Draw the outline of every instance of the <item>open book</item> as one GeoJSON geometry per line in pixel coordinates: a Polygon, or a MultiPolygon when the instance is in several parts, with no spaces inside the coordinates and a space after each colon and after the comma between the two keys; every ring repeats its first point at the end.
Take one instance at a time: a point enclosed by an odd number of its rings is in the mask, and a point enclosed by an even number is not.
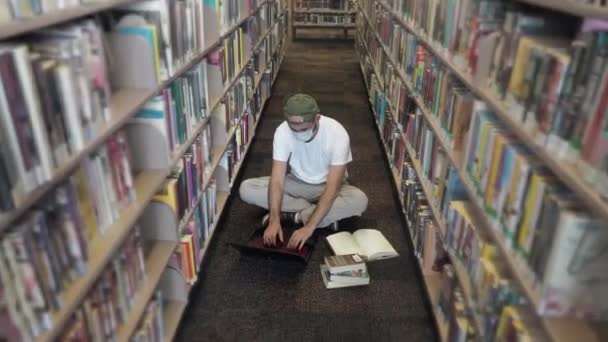
{"type": "Polygon", "coordinates": [[[396,257],[399,255],[380,231],[373,229],[360,229],[353,233],[347,232],[342,232],[330,235],[326,238],[335,255],[340,255],[357,254],[369,261],[396,257]]]}

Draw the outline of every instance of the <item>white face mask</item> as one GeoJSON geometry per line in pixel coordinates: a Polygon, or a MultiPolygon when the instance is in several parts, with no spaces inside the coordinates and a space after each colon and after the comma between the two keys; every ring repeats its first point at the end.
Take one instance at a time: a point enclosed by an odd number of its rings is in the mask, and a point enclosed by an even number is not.
{"type": "Polygon", "coordinates": [[[303,132],[292,132],[295,138],[296,139],[303,142],[307,142],[311,140],[313,137],[314,133],[314,129],[310,129],[303,132]]]}

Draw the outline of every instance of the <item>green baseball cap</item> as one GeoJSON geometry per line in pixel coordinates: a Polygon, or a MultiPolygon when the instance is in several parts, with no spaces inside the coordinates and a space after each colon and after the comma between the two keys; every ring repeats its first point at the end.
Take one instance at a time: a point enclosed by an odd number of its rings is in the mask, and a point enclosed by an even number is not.
{"type": "Polygon", "coordinates": [[[288,117],[293,116],[300,116],[306,121],[312,121],[317,113],[319,113],[319,108],[316,101],[312,96],[305,94],[297,94],[290,97],[287,101],[284,107],[284,115],[288,117]]]}

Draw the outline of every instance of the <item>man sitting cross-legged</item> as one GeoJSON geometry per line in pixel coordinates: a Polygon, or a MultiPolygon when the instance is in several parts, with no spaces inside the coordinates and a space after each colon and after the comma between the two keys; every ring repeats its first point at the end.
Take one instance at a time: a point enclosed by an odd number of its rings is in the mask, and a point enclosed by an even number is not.
{"type": "Polygon", "coordinates": [[[264,232],[264,242],[273,247],[278,241],[283,242],[282,223],[295,223],[303,226],[294,231],[286,247],[300,249],[318,227],[334,226],[338,220],[353,216],[359,216],[366,210],[368,199],[362,191],[346,182],[346,166],[352,159],[349,136],[343,126],[335,120],[320,114],[316,101],[310,95],[298,94],[289,98],[284,107],[285,121],[275,130],[273,142],[273,159],[271,176],[248,179],[242,182],[239,190],[241,199],[246,202],[269,210],[262,223],[266,228],[264,232]],[[290,173],[286,173],[289,164],[290,173]]]}

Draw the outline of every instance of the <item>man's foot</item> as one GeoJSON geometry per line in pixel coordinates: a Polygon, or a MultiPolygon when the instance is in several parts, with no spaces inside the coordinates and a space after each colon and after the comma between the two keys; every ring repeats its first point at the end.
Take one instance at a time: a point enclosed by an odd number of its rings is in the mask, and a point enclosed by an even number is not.
{"type": "MultiPolygon", "coordinates": [[[[301,223],[299,219],[299,213],[295,212],[281,212],[280,214],[280,218],[281,224],[299,224],[301,223]]],[[[261,221],[262,227],[266,227],[268,225],[269,221],[270,214],[268,213],[266,214],[265,214],[261,221]]]]}

